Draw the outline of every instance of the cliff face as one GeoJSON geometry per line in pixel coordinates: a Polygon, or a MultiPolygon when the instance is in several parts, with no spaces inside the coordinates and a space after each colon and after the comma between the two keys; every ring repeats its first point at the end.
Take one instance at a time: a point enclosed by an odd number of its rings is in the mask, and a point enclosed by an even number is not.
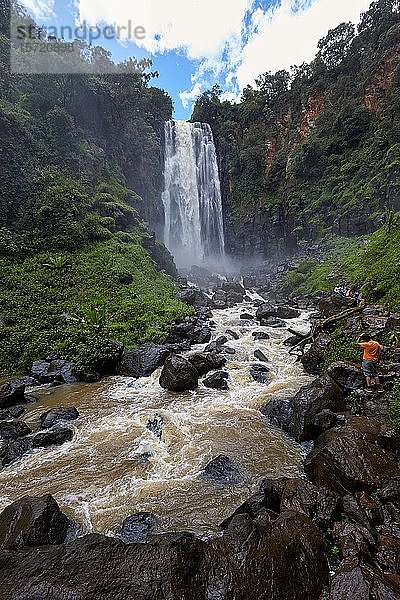
{"type": "Polygon", "coordinates": [[[219,155],[228,249],[235,255],[261,254],[265,255],[290,253],[299,246],[305,246],[329,235],[349,236],[371,232],[380,226],[385,208],[400,209],[400,17],[396,3],[379,0],[364,17],[357,33],[337,60],[337,49],[343,42],[340,36],[340,28],[327,36],[314,63],[298,68],[295,76],[285,78],[281,72],[262,76],[258,88],[246,88],[241,103],[235,105],[221,101],[216,94],[209,93],[198,99],[192,119],[208,121],[213,129],[219,155]],[[282,81],[289,81],[285,88],[282,81]]]}

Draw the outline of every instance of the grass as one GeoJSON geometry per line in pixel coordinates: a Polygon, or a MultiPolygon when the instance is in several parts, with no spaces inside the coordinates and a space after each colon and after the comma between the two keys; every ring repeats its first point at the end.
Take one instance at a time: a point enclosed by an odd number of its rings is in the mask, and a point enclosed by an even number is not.
{"type": "Polygon", "coordinates": [[[123,240],[116,234],[106,241],[90,245],[78,252],[65,254],[59,268],[49,268],[49,265],[58,265],[60,261],[56,253],[39,254],[22,261],[0,258],[0,377],[25,372],[28,364],[53,352],[64,358],[75,360],[87,354],[87,349],[97,345],[95,328],[91,327],[88,317],[95,308],[102,317],[102,336],[124,342],[126,347],[133,347],[141,342],[163,340],[170,322],[189,314],[191,308],[175,299],[176,286],[168,276],[159,272],[149,254],[140,244],[140,234],[124,234],[123,240]]]}
{"type": "Polygon", "coordinates": [[[297,270],[289,273],[285,276],[284,283],[286,290],[299,294],[315,294],[322,291],[328,292],[333,290],[338,282],[347,284],[351,288],[362,290],[368,302],[385,304],[391,311],[400,311],[400,228],[398,220],[390,231],[385,226],[374,233],[367,242],[365,236],[354,240],[338,238],[334,250],[318,261],[308,259],[302,262],[297,270]]]}

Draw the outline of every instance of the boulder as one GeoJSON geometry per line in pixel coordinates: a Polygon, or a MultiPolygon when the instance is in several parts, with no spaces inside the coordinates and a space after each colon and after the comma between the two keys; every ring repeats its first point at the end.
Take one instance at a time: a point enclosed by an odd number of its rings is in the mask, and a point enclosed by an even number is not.
{"type": "Polygon", "coordinates": [[[254,357],[258,360],[262,362],[269,362],[269,360],[266,356],[261,350],[257,349],[258,350],[254,351],[254,357]]]}
{"type": "Polygon", "coordinates": [[[137,378],[149,376],[160,367],[164,365],[165,361],[171,353],[170,349],[165,345],[159,345],[151,343],[146,343],[133,350],[128,350],[123,353],[120,371],[122,375],[137,378]]]}
{"type": "Polygon", "coordinates": [[[240,284],[236,282],[224,282],[222,285],[222,290],[223,290],[228,293],[229,292],[233,292],[240,295],[244,297],[245,293],[245,288],[240,284]]]}
{"type": "Polygon", "coordinates": [[[64,360],[56,359],[51,360],[40,360],[33,362],[31,369],[31,374],[35,379],[41,383],[51,383],[55,382],[68,384],[75,383],[77,379],[73,372],[72,364],[64,360]]]}
{"type": "Polygon", "coordinates": [[[253,315],[249,313],[243,313],[240,315],[240,319],[243,320],[247,321],[250,320],[254,320],[254,315],[253,315]]]}
{"type": "Polygon", "coordinates": [[[228,390],[229,388],[227,381],[229,374],[225,371],[217,371],[202,381],[205,387],[219,390],[224,391],[228,390]]]}
{"type": "Polygon", "coordinates": [[[207,295],[203,292],[195,288],[189,288],[182,291],[177,294],[176,298],[181,301],[194,307],[206,307],[210,306],[210,300],[207,295]]]}
{"type": "Polygon", "coordinates": [[[361,369],[359,365],[352,363],[343,361],[339,361],[329,365],[327,372],[332,379],[346,391],[351,391],[363,388],[365,380],[361,369]]]}
{"type": "Polygon", "coordinates": [[[259,383],[266,384],[269,382],[268,374],[270,370],[269,368],[262,364],[253,364],[250,368],[250,374],[253,379],[259,383]]]}
{"type": "Polygon", "coordinates": [[[248,515],[237,515],[222,536],[206,541],[200,540],[189,534],[155,536],[154,542],[146,544],[136,543],[128,545],[117,539],[93,534],[82,537],[61,546],[49,546],[38,551],[34,548],[27,548],[22,552],[1,551],[0,556],[0,574],[3,598],[78,598],[84,600],[99,598],[133,598],[137,600],[206,600],[227,598],[238,600],[317,600],[330,579],[325,547],[322,536],[306,515],[286,513],[273,522],[269,519],[253,521],[248,515]]]}
{"type": "Polygon", "coordinates": [[[378,491],[378,494],[381,499],[386,502],[392,502],[396,504],[400,505],[400,475],[389,479],[384,482],[378,491]]]}
{"type": "Polygon", "coordinates": [[[340,508],[343,515],[347,516],[350,520],[363,526],[370,530],[376,526],[382,524],[384,519],[381,505],[366,492],[358,492],[353,495],[347,494],[341,499],[340,508]]]}
{"type": "Polygon", "coordinates": [[[293,319],[297,318],[301,316],[301,312],[296,309],[295,309],[288,307],[283,306],[279,306],[277,307],[276,308],[276,314],[272,316],[274,316],[278,317],[278,318],[287,320],[289,319],[293,319]]]}
{"type": "Polygon", "coordinates": [[[341,558],[346,558],[358,556],[370,556],[372,550],[375,545],[375,539],[367,528],[359,524],[349,523],[337,522],[333,529],[332,536],[335,543],[339,549],[341,558]]]}
{"type": "Polygon", "coordinates": [[[194,366],[197,371],[199,375],[204,375],[212,370],[219,369],[225,365],[226,359],[222,357],[216,352],[201,352],[192,355],[187,358],[190,364],[194,366]]]}
{"type": "Polygon", "coordinates": [[[348,426],[331,429],[320,436],[313,451],[308,455],[305,461],[305,471],[313,483],[318,486],[324,486],[341,495],[361,491],[376,491],[385,480],[398,474],[398,467],[394,457],[380,448],[375,444],[365,439],[360,432],[348,426]]]}
{"type": "Polygon", "coordinates": [[[240,338],[239,334],[232,330],[228,329],[227,329],[225,333],[233,338],[233,339],[238,340],[240,338]]]}
{"type": "Polygon", "coordinates": [[[39,497],[26,496],[6,507],[0,515],[0,549],[20,549],[26,546],[35,547],[53,544],[62,544],[66,539],[68,531],[72,523],[61,511],[57,503],[50,494],[39,497]]]}
{"type": "Polygon", "coordinates": [[[79,416],[78,410],[74,407],[70,407],[66,408],[62,407],[57,407],[43,413],[40,417],[41,428],[48,429],[61,422],[65,421],[69,421],[76,420],[79,416]]]}
{"type": "Polygon", "coordinates": [[[318,307],[323,317],[328,317],[336,315],[353,306],[355,306],[355,301],[351,298],[347,298],[339,294],[333,294],[323,298],[318,302],[318,307]]]}
{"type": "Polygon", "coordinates": [[[292,511],[298,513],[305,514],[310,518],[317,522],[320,527],[327,528],[332,523],[337,507],[339,499],[338,495],[323,487],[317,487],[310,482],[304,479],[295,478],[293,479],[288,479],[284,486],[281,497],[280,506],[280,511],[292,511]]]}
{"type": "Polygon", "coordinates": [[[285,431],[287,431],[294,410],[292,402],[290,400],[278,399],[272,399],[270,402],[260,409],[260,411],[267,419],[270,424],[274,426],[282,429],[285,431]]]}
{"type": "Polygon", "coordinates": [[[311,345],[309,349],[305,352],[301,358],[301,362],[306,372],[312,374],[316,375],[320,375],[322,371],[322,364],[324,360],[326,351],[331,341],[331,337],[327,334],[321,333],[311,345]]]}
{"type": "MultiPolygon", "coordinates": [[[[0,421],[8,421],[12,420],[21,416],[25,413],[26,409],[23,406],[19,405],[15,405],[17,406],[9,407],[8,409],[0,411],[0,421]]],[[[26,395],[25,398],[26,400],[26,395]]]]}
{"type": "Polygon", "coordinates": [[[228,307],[232,307],[243,302],[244,298],[244,294],[236,292],[232,290],[231,290],[227,292],[227,303],[228,307]]]}
{"type": "Polygon", "coordinates": [[[226,485],[233,484],[238,484],[244,482],[248,477],[243,468],[239,466],[232,460],[228,456],[220,455],[213,459],[206,465],[202,474],[202,478],[213,483],[226,485]]]}
{"type": "Polygon", "coordinates": [[[28,437],[24,437],[22,438],[18,438],[14,440],[8,441],[4,440],[0,441],[0,468],[5,467],[21,457],[30,450],[32,449],[32,438],[28,437]]]}
{"type": "Polygon", "coordinates": [[[145,542],[147,537],[153,532],[157,524],[157,518],[154,514],[146,512],[142,512],[128,517],[123,521],[120,534],[123,542],[131,544],[132,543],[141,543],[145,542]]]}
{"type": "Polygon", "coordinates": [[[376,545],[374,555],[374,561],[377,566],[384,571],[393,573],[400,574],[400,541],[390,536],[380,536],[376,545]]]}
{"type": "Polygon", "coordinates": [[[270,335],[268,333],[264,332],[253,332],[252,335],[256,341],[263,340],[268,340],[270,339],[270,335]]]}
{"type": "Polygon", "coordinates": [[[212,307],[216,309],[225,309],[228,307],[228,303],[227,294],[224,290],[218,289],[214,294],[212,298],[212,307]]]}
{"type": "Polygon", "coordinates": [[[332,579],[329,600],[397,600],[400,596],[400,578],[384,574],[370,566],[360,561],[360,558],[346,558],[339,566],[332,579]]]}
{"type": "Polygon", "coordinates": [[[44,447],[48,447],[54,445],[61,445],[66,442],[72,440],[73,436],[73,430],[66,428],[61,428],[49,430],[45,432],[39,433],[33,437],[32,444],[34,448],[44,447]]]}
{"type": "Polygon", "coordinates": [[[19,421],[15,421],[13,422],[0,422],[0,439],[11,441],[25,436],[30,434],[32,431],[29,426],[26,425],[26,423],[19,421]]]}
{"type": "Polygon", "coordinates": [[[322,432],[318,427],[318,422],[314,418],[322,411],[327,409],[333,412],[340,412],[345,410],[345,406],[342,392],[338,385],[328,376],[323,376],[308,385],[301,388],[292,401],[293,411],[291,419],[287,429],[288,433],[295,439],[300,442],[314,439],[322,432]]]}
{"type": "Polygon", "coordinates": [[[24,402],[25,384],[19,379],[15,379],[1,385],[0,386],[0,409],[4,409],[24,402]]]}
{"type": "Polygon", "coordinates": [[[199,373],[195,367],[186,359],[179,355],[173,355],[168,357],[162,370],[159,380],[161,387],[170,391],[179,392],[190,390],[195,390],[198,386],[198,381],[199,373]]]}

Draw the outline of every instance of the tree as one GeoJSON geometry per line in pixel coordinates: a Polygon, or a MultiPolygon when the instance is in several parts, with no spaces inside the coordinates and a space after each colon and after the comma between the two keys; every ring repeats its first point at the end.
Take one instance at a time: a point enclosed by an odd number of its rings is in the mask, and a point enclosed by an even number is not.
{"type": "Polygon", "coordinates": [[[355,26],[350,22],[348,23],[343,23],[334,29],[329,31],[327,36],[321,39],[318,44],[319,51],[317,57],[329,70],[334,69],[339,66],[348,55],[353,41],[355,37],[355,26]]]}

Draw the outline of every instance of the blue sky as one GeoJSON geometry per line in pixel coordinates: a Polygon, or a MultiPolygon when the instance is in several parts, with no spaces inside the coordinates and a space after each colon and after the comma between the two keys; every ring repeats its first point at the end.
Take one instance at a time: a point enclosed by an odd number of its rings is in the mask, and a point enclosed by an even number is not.
{"type": "Polygon", "coordinates": [[[90,25],[107,24],[125,26],[129,20],[135,26],[145,27],[146,34],[142,40],[129,39],[111,40],[101,39],[97,42],[111,51],[115,61],[121,61],[132,56],[139,58],[148,57],[153,60],[153,67],[161,76],[152,83],[163,88],[173,97],[176,119],[190,119],[194,101],[199,94],[219,82],[226,99],[237,100],[245,86],[254,83],[255,77],[266,71],[273,71],[311,60],[315,56],[318,40],[343,21],[358,22],[360,14],[368,9],[371,0],[69,0],[24,0],[23,4],[39,24],[48,26],[77,25],[85,21],[90,25]]]}

